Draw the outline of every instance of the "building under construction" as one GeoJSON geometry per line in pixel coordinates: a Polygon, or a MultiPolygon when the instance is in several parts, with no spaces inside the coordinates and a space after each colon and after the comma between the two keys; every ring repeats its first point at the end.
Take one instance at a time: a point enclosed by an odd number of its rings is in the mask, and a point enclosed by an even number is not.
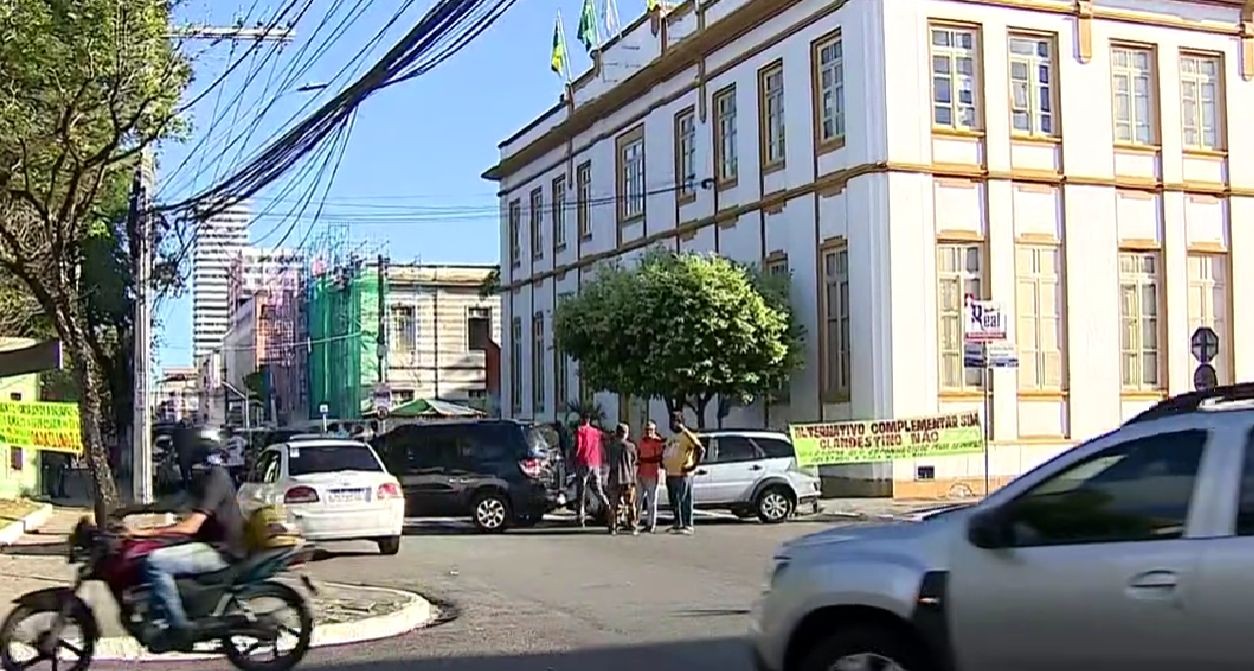
{"type": "Polygon", "coordinates": [[[359,260],[349,258],[347,262],[312,274],[309,279],[305,319],[308,335],[309,417],[318,418],[322,404],[327,405],[327,416],[337,419],[357,419],[370,407],[374,387],[380,382],[379,343],[380,306],[385,300],[386,289],[377,267],[368,267],[359,260]]]}

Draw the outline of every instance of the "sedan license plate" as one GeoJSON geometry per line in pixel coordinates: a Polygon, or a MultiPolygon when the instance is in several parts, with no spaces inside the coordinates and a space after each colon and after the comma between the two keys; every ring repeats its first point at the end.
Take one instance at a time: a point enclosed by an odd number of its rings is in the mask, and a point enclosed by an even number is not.
{"type": "Polygon", "coordinates": [[[327,500],[331,503],[344,503],[366,501],[367,489],[334,489],[329,491],[327,500]]]}

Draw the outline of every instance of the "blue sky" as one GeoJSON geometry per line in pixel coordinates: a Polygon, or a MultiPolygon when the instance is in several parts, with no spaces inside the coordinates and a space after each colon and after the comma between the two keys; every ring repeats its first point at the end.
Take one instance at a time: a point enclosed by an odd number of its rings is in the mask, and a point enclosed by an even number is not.
{"type": "MultiPolygon", "coordinates": [[[[554,19],[561,11],[576,77],[589,63],[574,37],[582,0],[519,0],[497,23],[449,61],[424,75],[369,97],[360,109],[329,195],[323,218],[347,221],[350,243],[381,245],[395,262],[497,262],[499,255],[496,187],[478,176],[499,157],[497,144],[556,102],[563,83],[549,68],[554,19]]],[[[313,0],[312,8],[296,26],[296,39],[266,63],[267,48],[259,50],[191,108],[191,137],[160,149],[158,197],[174,201],[210,184],[257,149],[305,105],[307,113],[336,91],[299,92],[299,85],[328,83],[403,5],[403,0],[361,2],[362,12],[292,86],[279,86],[294,62],[307,61],[316,48],[327,43],[335,25],[353,13],[357,0],[313,0]],[[255,113],[277,96],[271,112],[257,122],[255,113]],[[317,26],[329,12],[332,18],[319,32],[317,26]],[[255,125],[251,138],[239,131],[255,125]]],[[[253,208],[272,210],[254,224],[252,235],[270,245],[287,236],[286,246],[311,245],[326,223],[313,223],[312,208],[301,219],[284,219],[307,183],[297,175],[283,179],[262,193],[253,208]]],[[[187,294],[159,305],[158,366],[191,365],[190,298],[187,294]]],[[[232,24],[240,16],[250,24],[271,16],[284,2],[277,0],[188,0],[178,12],[184,23],[232,24]]],[[[249,47],[189,43],[184,47],[196,56],[196,80],[186,97],[195,98],[249,47]]],[[[360,72],[391,46],[436,0],[417,0],[354,72],[360,72]]],[[[645,0],[617,0],[623,25],[644,12],[645,0]]],[[[336,89],[357,77],[345,74],[336,89]]]]}

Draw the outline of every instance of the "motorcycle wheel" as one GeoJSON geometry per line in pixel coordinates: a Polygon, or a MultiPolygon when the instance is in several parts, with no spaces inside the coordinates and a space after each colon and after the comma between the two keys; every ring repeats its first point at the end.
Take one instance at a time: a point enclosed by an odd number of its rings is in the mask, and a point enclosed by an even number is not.
{"type": "Polygon", "coordinates": [[[296,613],[299,624],[299,631],[293,633],[288,626],[281,636],[295,637],[294,643],[289,650],[280,650],[281,641],[276,641],[273,646],[273,658],[268,660],[256,659],[250,656],[257,645],[241,649],[232,636],[227,636],[222,642],[226,657],[234,667],[243,671],[288,671],[298,665],[310,648],[313,626],[313,617],[306,599],[292,587],[276,582],[266,581],[248,587],[232,598],[224,613],[226,617],[243,615],[252,620],[259,615],[245,605],[249,600],[276,599],[284,604],[283,610],[296,613]]]}
{"type": "MultiPolygon", "coordinates": [[[[0,625],[0,668],[6,671],[47,668],[62,671],[86,671],[90,666],[94,653],[94,647],[99,636],[98,628],[94,615],[81,599],[74,597],[66,618],[65,627],[76,627],[82,633],[82,640],[77,646],[64,640],[57,641],[57,663],[45,658],[42,666],[23,655],[20,662],[14,655],[12,647],[19,626],[34,617],[45,616],[49,618],[46,626],[50,627],[61,606],[59,601],[53,600],[37,604],[22,604],[13,609],[0,625]]],[[[39,631],[36,639],[47,636],[48,631],[39,631]]],[[[30,657],[37,656],[32,648],[30,657]]]]}

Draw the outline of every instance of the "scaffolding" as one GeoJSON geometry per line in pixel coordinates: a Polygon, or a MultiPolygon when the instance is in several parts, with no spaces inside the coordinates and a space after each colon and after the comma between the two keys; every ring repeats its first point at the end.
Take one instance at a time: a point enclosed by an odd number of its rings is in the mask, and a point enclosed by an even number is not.
{"type": "Polygon", "coordinates": [[[309,244],[306,259],[303,308],[300,321],[303,338],[308,344],[306,367],[308,417],[316,420],[320,415],[320,406],[326,404],[328,418],[345,420],[360,419],[364,411],[371,407],[374,387],[381,381],[378,352],[379,345],[380,311],[386,286],[380,282],[378,268],[365,263],[363,259],[370,258],[366,243],[349,243],[349,226],[343,223],[329,223],[309,244]]]}

